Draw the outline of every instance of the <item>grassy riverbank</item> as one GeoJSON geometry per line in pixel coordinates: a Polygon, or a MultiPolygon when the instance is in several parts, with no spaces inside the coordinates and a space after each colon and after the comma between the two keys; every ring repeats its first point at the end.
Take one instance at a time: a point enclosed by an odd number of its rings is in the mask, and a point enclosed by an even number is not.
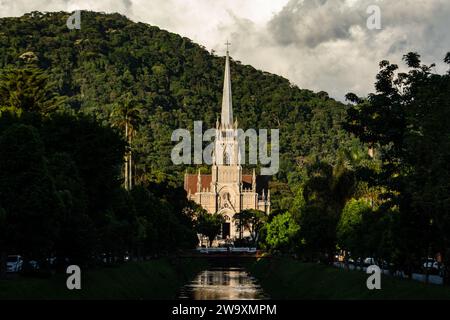
{"type": "Polygon", "coordinates": [[[367,290],[366,283],[368,275],[362,272],[338,269],[324,265],[304,263],[288,258],[269,258],[262,259],[248,267],[251,274],[257,278],[264,289],[273,299],[450,299],[450,288],[429,284],[425,284],[413,281],[396,279],[388,276],[381,276],[381,290],[367,290]]]}
{"type": "Polygon", "coordinates": [[[81,281],[82,289],[69,291],[66,287],[67,275],[59,274],[47,279],[28,278],[19,276],[12,279],[0,280],[0,299],[171,299],[176,298],[177,292],[181,286],[203,268],[207,263],[201,259],[171,259],[166,258],[143,262],[131,262],[116,266],[98,268],[82,271],[81,281]]]}

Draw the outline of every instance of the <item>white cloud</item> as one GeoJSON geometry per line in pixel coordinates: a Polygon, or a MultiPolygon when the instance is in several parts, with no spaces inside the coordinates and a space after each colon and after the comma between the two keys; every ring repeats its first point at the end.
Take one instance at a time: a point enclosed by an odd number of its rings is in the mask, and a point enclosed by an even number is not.
{"type": "Polygon", "coordinates": [[[379,60],[387,59],[400,64],[402,55],[412,50],[422,53],[425,63],[438,62],[437,71],[445,70],[441,62],[446,52],[450,50],[450,34],[449,30],[450,2],[446,0],[404,0],[400,1],[382,0],[237,0],[111,0],[102,1],[81,0],[0,0],[0,16],[18,16],[34,10],[49,11],[84,9],[107,12],[118,12],[126,15],[134,21],[142,21],[188,37],[210,49],[215,49],[219,54],[224,51],[224,43],[228,38],[232,43],[232,55],[235,59],[264,70],[283,75],[302,88],[327,91],[339,100],[349,91],[364,95],[372,91],[379,60]],[[380,5],[382,15],[382,30],[370,30],[366,29],[367,7],[372,4],[380,5]]]}

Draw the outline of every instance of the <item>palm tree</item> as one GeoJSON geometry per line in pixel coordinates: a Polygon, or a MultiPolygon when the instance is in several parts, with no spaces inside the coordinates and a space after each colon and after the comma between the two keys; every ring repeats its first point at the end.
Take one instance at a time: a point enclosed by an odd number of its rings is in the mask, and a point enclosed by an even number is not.
{"type": "Polygon", "coordinates": [[[142,104],[133,98],[131,93],[129,92],[119,99],[119,102],[113,105],[113,110],[110,116],[111,122],[113,127],[117,127],[124,130],[124,138],[128,145],[124,158],[124,185],[126,190],[131,190],[133,185],[132,155],[132,140],[142,119],[142,104]]]}

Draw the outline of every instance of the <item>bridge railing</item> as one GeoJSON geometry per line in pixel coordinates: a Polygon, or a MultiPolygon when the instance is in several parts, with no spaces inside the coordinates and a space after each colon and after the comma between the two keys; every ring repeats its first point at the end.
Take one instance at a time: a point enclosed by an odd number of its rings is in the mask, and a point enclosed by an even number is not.
{"type": "Polygon", "coordinates": [[[208,248],[196,248],[197,252],[202,253],[208,254],[211,253],[224,253],[228,252],[235,253],[256,253],[256,248],[252,247],[228,247],[230,248],[222,247],[210,247],[208,248]]]}

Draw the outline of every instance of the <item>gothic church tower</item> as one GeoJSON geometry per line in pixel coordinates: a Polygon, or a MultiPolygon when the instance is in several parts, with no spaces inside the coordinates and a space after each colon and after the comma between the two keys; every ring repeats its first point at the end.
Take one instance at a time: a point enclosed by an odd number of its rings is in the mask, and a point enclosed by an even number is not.
{"type": "Polygon", "coordinates": [[[254,169],[252,175],[243,174],[241,165],[238,135],[238,122],[233,117],[232,93],[229,52],[227,48],[225,66],[222,102],[220,119],[216,123],[216,135],[213,156],[213,162],[211,175],[198,174],[185,176],[185,189],[188,194],[188,198],[201,205],[211,214],[220,214],[224,216],[225,222],[222,227],[222,231],[218,241],[232,240],[240,237],[249,235],[248,231],[239,232],[238,223],[234,218],[235,214],[246,209],[258,209],[268,214],[270,210],[270,192],[267,186],[267,178],[256,176],[254,169]]]}

